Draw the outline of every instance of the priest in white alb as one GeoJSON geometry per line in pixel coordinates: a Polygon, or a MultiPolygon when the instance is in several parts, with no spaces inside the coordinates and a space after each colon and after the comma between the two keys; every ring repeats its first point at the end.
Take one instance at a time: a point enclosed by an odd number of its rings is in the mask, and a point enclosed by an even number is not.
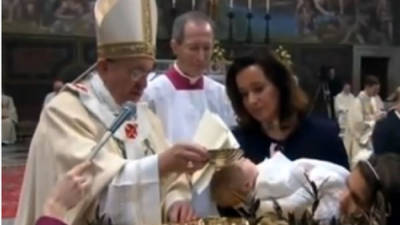
{"type": "Polygon", "coordinates": [[[353,94],[351,92],[351,87],[349,83],[345,83],[342,90],[339,94],[335,96],[334,102],[335,106],[334,108],[335,110],[335,114],[337,117],[338,122],[340,129],[340,136],[343,136],[347,125],[347,116],[349,109],[353,103],[355,98],[353,94]]]}
{"type": "Polygon", "coordinates": [[[17,138],[16,126],[18,121],[18,117],[15,105],[12,97],[4,94],[2,94],[2,144],[12,144],[16,142],[17,138]]]}
{"type": "Polygon", "coordinates": [[[213,49],[214,37],[214,29],[211,20],[201,12],[193,11],[181,15],[174,22],[172,34],[171,47],[173,52],[176,56],[176,60],[172,66],[163,74],[158,76],[151,81],[145,91],[144,96],[144,100],[148,101],[150,107],[160,118],[164,126],[165,132],[169,140],[173,143],[179,141],[186,141],[192,139],[197,128],[199,122],[206,110],[214,113],[221,117],[228,126],[232,126],[236,124],[233,111],[226,94],[224,86],[206,75],[213,49]]]}
{"type": "Polygon", "coordinates": [[[347,117],[347,124],[343,140],[347,151],[350,165],[356,165],[357,161],[368,158],[372,151],[372,147],[371,136],[376,122],[381,116],[381,111],[376,111],[376,107],[374,107],[373,98],[378,93],[380,84],[378,79],[373,76],[367,76],[364,83],[364,90],[359,93],[349,110],[347,117]]]}
{"type": "MultiPolygon", "coordinates": [[[[224,86],[211,78],[206,74],[211,58],[213,50],[214,38],[214,30],[213,23],[207,15],[197,11],[192,11],[183,14],[176,18],[173,25],[172,36],[170,44],[173,52],[176,56],[176,60],[172,66],[163,74],[158,76],[151,81],[146,89],[143,98],[149,103],[149,107],[158,115],[163,124],[164,130],[169,141],[173,143],[178,142],[192,140],[198,127],[203,114],[207,111],[214,113],[222,118],[223,122],[229,126],[233,126],[236,124],[234,114],[229,100],[226,94],[224,86]]],[[[209,200],[208,188],[201,193],[194,193],[192,198],[189,182],[184,176],[182,182],[175,183],[169,190],[165,205],[166,212],[170,220],[174,222],[182,222],[189,221],[193,214],[200,217],[218,215],[215,205],[211,208],[209,200]],[[204,199],[203,205],[199,203],[196,199],[204,199]],[[198,209],[193,211],[189,203],[192,202],[192,206],[198,209]]]]}
{"type": "Polygon", "coordinates": [[[157,225],[162,223],[161,206],[165,192],[165,187],[175,174],[191,172],[203,167],[209,158],[204,148],[193,144],[181,144],[170,147],[164,136],[162,126],[158,118],[148,109],[146,104],[139,101],[146,85],[147,75],[153,68],[155,60],[155,47],[157,16],[157,8],[154,0],[96,0],[94,11],[96,28],[98,57],[96,70],[82,75],[72,83],[68,84],[42,111],[38,125],[31,143],[15,225],[32,225],[42,213],[44,202],[49,192],[63,175],[74,166],[89,159],[93,153],[92,150],[116,118],[125,102],[132,101],[136,107],[135,116],[125,121],[93,159],[93,168],[94,180],[89,192],[77,206],[67,212],[62,220],[69,225],[102,224],[101,218],[119,225],[157,225]]]}

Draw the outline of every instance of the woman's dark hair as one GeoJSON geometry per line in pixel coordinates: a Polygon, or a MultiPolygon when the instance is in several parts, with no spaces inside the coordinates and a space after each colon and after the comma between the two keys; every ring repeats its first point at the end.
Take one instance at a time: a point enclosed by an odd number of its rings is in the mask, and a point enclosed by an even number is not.
{"type": "Polygon", "coordinates": [[[247,111],[244,106],[242,98],[236,80],[237,75],[244,69],[252,65],[257,65],[263,70],[265,78],[269,80],[276,87],[279,92],[279,120],[281,129],[285,129],[291,127],[292,119],[296,117],[300,119],[304,117],[307,110],[308,100],[304,92],[296,83],[293,74],[288,67],[277,58],[272,52],[268,51],[261,56],[248,56],[235,59],[228,71],[226,83],[227,93],[231,101],[233,108],[237,115],[239,124],[243,128],[251,129],[259,127],[259,122],[254,119],[247,111]]]}
{"type": "Polygon", "coordinates": [[[360,161],[357,165],[361,174],[365,179],[371,196],[370,200],[372,207],[376,207],[380,204],[385,204],[385,212],[392,211],[387,219],[387,225],[395,224],[399,224],[400,220],[399,212],[400,202],[400,155],[395,153],[387,153],[389,154],[378,155],[374,155],[370,157],[368,161],[372,167],[371,169],[366,161],[360,161]],[[384,203],[380,202],[379,195],[382,194],[384,203]],[[372,171],[375,170],[376,174],[377,175],[372,171]]]}

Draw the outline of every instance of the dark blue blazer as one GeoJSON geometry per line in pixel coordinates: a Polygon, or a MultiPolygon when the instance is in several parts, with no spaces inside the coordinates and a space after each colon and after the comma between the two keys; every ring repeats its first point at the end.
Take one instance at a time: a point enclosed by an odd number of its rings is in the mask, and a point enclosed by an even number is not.
{"type": "Polygon", "coordinates": [[[270,153],[269,149],[272,142],[279,144],[283,147],[282,151],[289,159],[294,160],[301,158],[309,158],[323,160],[338,164],[348,169],[349,167],[347,155],[342,141],[338,135],[339,133],[339,127],[334,121],[326,119],[314,117],[311,116],[304,119],[300,122],[296,130],[284,141],[277,141],[267,136],[260,128],[248,129],[235,128],[233,132],[245,154],[244,156],[256,163],[263,161],[266,157],[270,157],[270,153]]]}
{"type": "Polygon", "coordinates": [[[400,120],[392,109],[385,118],[377,122],[376,126],[375,126],[373,134],[372,139],[375,154],[392,153],[396,153],[400,154],[400,120]]]}

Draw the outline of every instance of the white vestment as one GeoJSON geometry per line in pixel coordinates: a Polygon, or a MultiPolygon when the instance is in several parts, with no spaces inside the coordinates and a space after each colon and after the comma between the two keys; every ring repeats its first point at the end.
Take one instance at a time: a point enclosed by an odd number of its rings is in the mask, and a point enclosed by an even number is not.
{"type": "Polygon", "coordinates": [[[310,159],[300,159],[291,161],[278,151],[273,157],[264,161],[257,165],[259,172],[256,183],[255,194],[256,198],[261,200],[260,208],[256,214],[261,215],[271,212],[275,212],[274,208],[273,199],[279,204],[282,209],[284,214],[291,212],[300,217],[305,210],[311,207],[315,199],[308,190],[312,190],[311,185],[307,181],[306,174],[311,181],[315,183],[318,188],[319,205],[313,218],[326,222],[322,224],[329,224],[331,218],[334,217],[338,218],[339,214],[339,202],[341,193],[345,186],[346,179],[349,173],[345,168],[329,162],[310,159]]]}
{"type": "Polygon", "coordinates": [[[16,125],[18,121],[18,118],[16,108],[13,101],[12,97],[3,94],[2,97],[2,129],[1,127],[2,133],[2,143],[8,144],[12,144],[16,142],[16,125]]]}
{"type": "Polygon", "coordinates": [[[225,87],[221,84],[204,75],[201,81],[194,81],[203,83],[202,87],[197,88],[183,87],[175,87],[175,79],[189,83],[188,78],[182,76],[176,65],[165,74],[158,76],[151,81],[145,91],[143,99],[149,103],[149,107],[155,112],[162,121],[168,140],[172,143],[192,140],[201,118],[206,110],[214,113],[221,117],[228,126],[232,126],[236,124],[233,111],[229,100],[225,92],[225,87]],[[171,77],[167,74],[173,70],[175,78],[171,77]]]}
{"type": "Polygon", "coordinates": [[[364,91],[361,91],[353,103],[349,110],[347,117],[347,124],[345,134],[343,139],[344,143],[349,159],[349,163],[351,166],[356,164],[358,160],[363,159],[369,156],[372,151],[371,137],[376,121],[377,115],[380,113],[374,105],[372,98],[367,95],[364,91]]]}
{"type": "MultiPolygon", "coordinates": [[[[68,212],[64,219],[68,225],[85,225],[104,215],[112,220],[114,225],[126,225],[141,224],[146,225],[161,224],[161,203],[163,194],[161,189],[158,171],[158,156],[154,154],[164,150],[167,145],[163,140],[162,126],[155,116],[144,104],[137,103],[137,119],[126,120],[94,159],[95,169],[95,179],[90,191],[78,205],[68,212]]],[[[94,73],[86,80],[81,83],[68,85],[67,90],[60,93],[43,109],[38,126],[31,143],[16,221],[15,225],[31,225],[41,215],[43,206],[48,194],[63,175],[76,164],[88,159],[93,148],[119,113],[120,107],[115,103],[98,75],[94,73]]]]}
{"type": "Polygon", "coordinates": [[[339,126],[341,131],[340,132],[340,136],[344,135],[345,130],[347,123],[347,116],[349,109],[353,103],[353,102],[355,98],[353,94],[351,93],[346,94],[346,93],[342,91],[336,96],[335,97],[335,114],[337,117],[339,126]]]}

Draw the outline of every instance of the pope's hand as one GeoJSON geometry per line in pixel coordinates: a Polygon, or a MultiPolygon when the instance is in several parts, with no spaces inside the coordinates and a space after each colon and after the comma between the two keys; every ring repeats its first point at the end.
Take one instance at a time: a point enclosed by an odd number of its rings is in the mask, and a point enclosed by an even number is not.
{"type": "Polygon", "coordinates": [[[67,173],[57,184],[54,188],[47,200],[44,206],[44,215],[61,219],[65,216],[66,212],[78,204],[83,198],[89,189],[93,179],[92,173],[88,172],[91,167],[92,163],[87,161],[77,165],[67,172],[67,173]]]}
{"type": "Polygon", "coordinates": [[[177,223],[184,223],[192,221],[197,219],[198,218],[189,201],[179,201],[172,204],[172,205],[168,211],[168,218],[170,222],[177,223]]]}
{"type": "Polygon", "coordinates": [[[169,149],[163,152],[159,156],[159,167],[161,175],[162,176],[171,172],[184,173],[192,173],[197,170],[202,168],[207,162],[209,158],[208,157],[207,150],[203,147],[198,145],[192,144],[177,144],[169,149]]]}

